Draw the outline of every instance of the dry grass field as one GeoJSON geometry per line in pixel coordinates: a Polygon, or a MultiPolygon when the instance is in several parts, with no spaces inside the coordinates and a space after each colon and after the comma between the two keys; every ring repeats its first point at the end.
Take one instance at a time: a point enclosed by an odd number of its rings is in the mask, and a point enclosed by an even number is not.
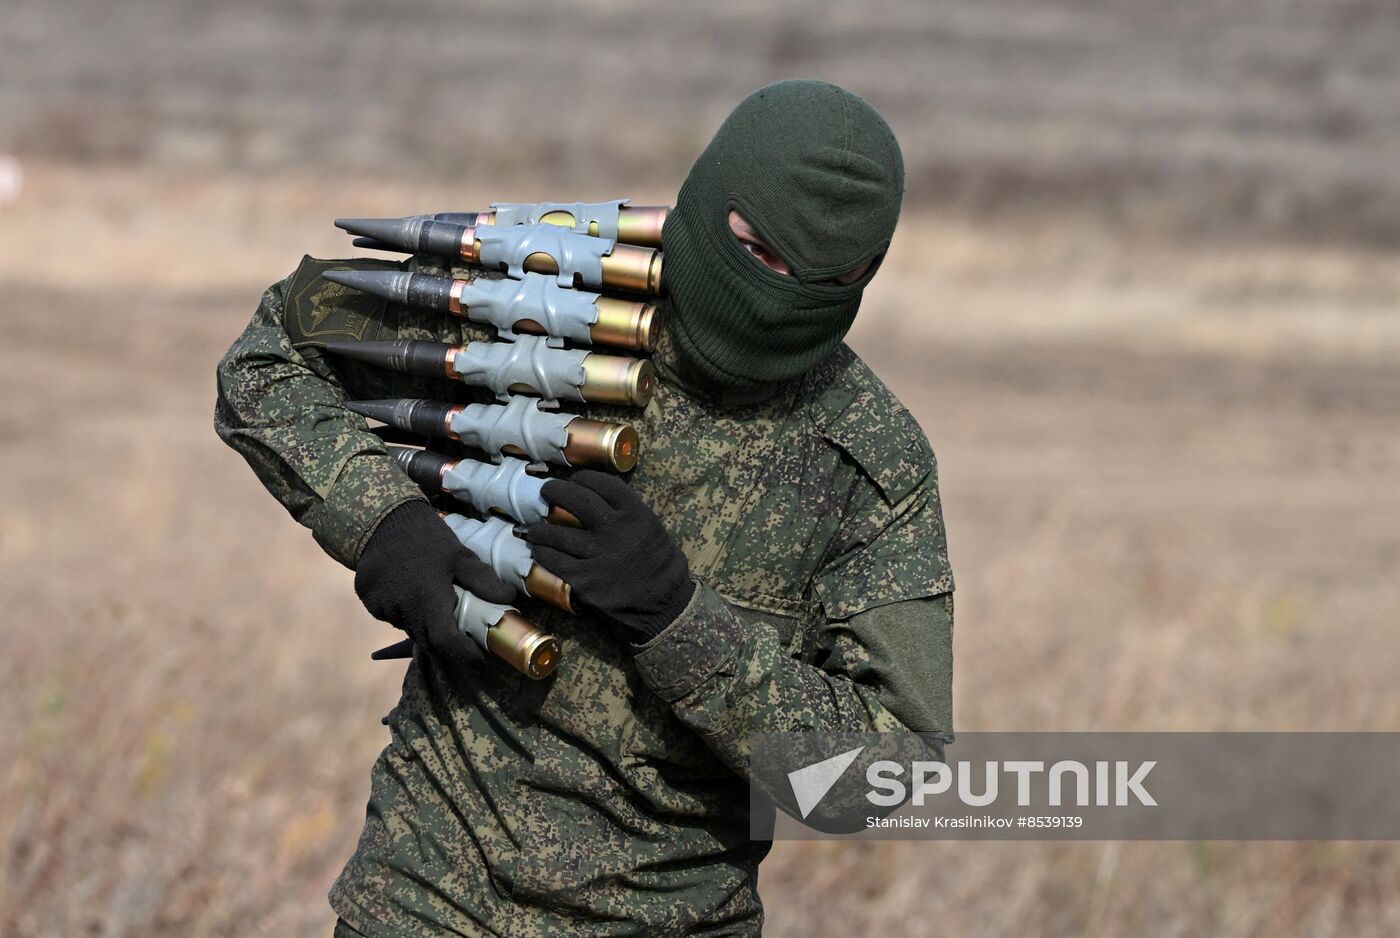
{"type": "MultiPolygon", "coordinates": [[[[0,936],[328,936],[326,890],[358,837],[368,777],[403,666],[367,660],[391,635],[357,605],[348,573],[325,557],[212,434],[213,364],[246,321],[262,288],[290,271],[302,253],[345,254],[331,217],[467,208],[497,197],[669,197],[695,149],[738,96],[773,76],[814,73],[855,86],[888,112],[909,154],[912,199],[889,262],[871,290],[851,341],[918,416],[937,450],[958,595],[956,715],[959,730],[1400,729],[1396,674],[1400,571],[1400,113],[1400,15],[1386,2],[970,3],[698,7],[649,28],[652,9],[623,2],[484,4],[467,29],[443,0],[415,15],[372,4],[299,3],[60,5],[21,0],[0,33],[0,149],[19,154],[24,191],[0,213],[0,847],[0,936]],[[510,77],[500,72],[548,15],[601,49],[589,69],[510,77]],[[526,158],[456,152],[476,116],[497,126],[514,113],[526,158]],[[479,48],[478,69],[428,65],[479,48]]],[[[1400,849],[1388,844],[912,844],[780,843],[762,871],[771,934],[1386,936],[1400,933],[1400,849]]]]}

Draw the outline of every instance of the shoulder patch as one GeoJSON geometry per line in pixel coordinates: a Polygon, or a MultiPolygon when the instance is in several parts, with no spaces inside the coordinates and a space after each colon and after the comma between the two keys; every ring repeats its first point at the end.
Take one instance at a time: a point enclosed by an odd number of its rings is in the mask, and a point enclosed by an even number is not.
{"type": "Polygon", "coordinates": [[[364,258],[341,260],[323,260],[305,256],[293,276],[284,299],[284,326],[294,347],[323,346],[329,341],[346,339],[361,340],[367,338],[367,333],[382,321],[387,301],[323,279],[321,273],[330,270],[399,270],[402,266],[395,261],[364,258]]]}
{"type": "Polygon", "coordinates": [[[817,429],[823,437],[846,453],[876,485],[886,502],[893,505],[910,493],[926,476],[935,471],[935,457],[926,435],[915,419],[863,360],[843,344],[814,375],[819,384],[813,410],[817,429]]]}

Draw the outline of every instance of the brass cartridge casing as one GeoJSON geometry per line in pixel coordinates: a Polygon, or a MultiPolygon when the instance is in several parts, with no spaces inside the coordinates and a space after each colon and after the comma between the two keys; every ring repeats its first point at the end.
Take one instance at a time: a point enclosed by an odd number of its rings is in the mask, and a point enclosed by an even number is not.
{"type": "Polygon", "coordinates": [[[558,640],[553,636],[543,632],[514,611],[507,611],[498,622],[487,631],[487,645],[490,652],[508,663],[519,672],[532,679],[541,679],[551,674],[557,664],[560,650],[558,640]]]}
{"type": "Polygon", "coordinates": [[[590,337],[595,344],[609,345],[649,352],[654,348],[660,324],[656,304],[601,296],[594,305],[598,312],[597,320],[590,328],[590,337]]]}
{"type": "Polygon", "coordinates": [[[613,250],[602,258],[602,277],[604,286],[638,294],[655,295],[660,292],[662,261],[662,252],[652,248],[620,243],[615,244],[613,250]]]}
{"type": "Polygon", "coordinates": [[[531,596],[571,613],[577,612],[571,603],[571,587],[556,575],[535,564],[531,568],[524,581],[526,592],[531,596]]]}
{"type": "Polygon", "coordinates": [[[626,404],[644,408],[652,397],[655,381],[654,367],[649,360],[591,353],[583,358],[584,381],[580,389],[584,400],[592,402],[626,404]]]}
{"type": "MultiPolygon", "coordinates": [[[[595,304],[598,314],[596,322],[589,329],[592,344],[616,346],[630,350],[649,352],[653,350],[661,322],[655,304],[604,296],[600,296],[595,304]]],[[[512,324],[514,331],[536,335],[549,335],[548,329],[535,320],[523,317],[512,324]]],[[[465,281],[457,281],[452,288],[450,313],[470,319],[469,310],[460,304],[460,293],[465,281]]]]}
{"type": "MultiPolygon", "coordinates": [[[[639,447],[639,437],[634,427],[628,424],[592,420],[587,418],[576,418],[567,425],[568,439],[561,452],[571,466],[603,466],[618,472],[628,472],[635,466],[639,447]]],[[[522,447],[512,443],[502,447],[502,452],[507,455],[528,459],[530,454],[522,447]]]]}
{"type": "Polygon", "coordinates": [[[621,207],[618,224],[618,240],[626,243],[660,248],[662,246],[661,235],[664,224],[670,212],[670,206],[629,206],[621,207]]]}
{"type": "MultiPolygon", "coordinates": [[[[601,258],[602,286],[634,293],[653,295],[659,293],[662,262],[661,254],[657,249],[616,242],[609,253],[601,258]]],[[[556,258],[543,252],[535,252],[526,257],[521,266],[526,271],[554,275],[560,271],[556,258]]],[[[471,264],[479,263],[480,247],[475,234],[475,225],[463,229],[459,250],[460,257],[471,264]]]]}
{"type": "Polygon", "coordinates": [[[619,472],[628,472],[635,466],[639,449],[639,437],[633,425],[578,418],[567,424],[568,440],[563,449],[564,456],[572,466],[605,465],[619,472]]]}

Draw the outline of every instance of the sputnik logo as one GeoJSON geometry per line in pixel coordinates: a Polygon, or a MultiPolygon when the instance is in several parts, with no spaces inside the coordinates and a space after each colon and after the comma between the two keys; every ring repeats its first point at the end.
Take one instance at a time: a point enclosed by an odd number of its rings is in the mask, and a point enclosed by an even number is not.
{"type": "Polygon", "coordinates": [[[787,775],[803,820],[820,802],[865,748],[861,746],[791,772],[787,775]]]}

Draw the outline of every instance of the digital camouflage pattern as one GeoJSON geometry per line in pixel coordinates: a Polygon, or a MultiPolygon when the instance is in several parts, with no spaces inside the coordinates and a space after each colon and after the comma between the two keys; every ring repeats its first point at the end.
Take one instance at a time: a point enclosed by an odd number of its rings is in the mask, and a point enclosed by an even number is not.
{"type": "MultiPolygon", "coordinates": [[[[330,893],[343,922],[367,936],[463,934],[745,934],[762,927],[756,869],[768,846],[748,839],[747,741],[754,733],[792,731],[919,731],[951,740],[951,582],[933,455],[919,426],[862,361],[844,344],[803,378],[764,400],[721,409],[690,394],[672,369],[670,337],[664,330],[655,357],[663,379],[645,411],[610,405],[564,405],[594,418],[635,421],[643,442],[640,462],[627,478],[663,520],[689,559],[698,589],[678,620],[635,654],[606,625],[521,597],[521,612],[562,640],[562,660],[551,679],[531,682],[492,658],[469,673],[450,673],[420,651],[406,672],[401,700],[385,718],[391,740],[374,766],[366,824],[358,848],[330,893]]],[[[487,398],[457,382],[412,377],[328,358],[317,347],[330,339],[418,338],[454,342],[490,336],[484,326],[379,301],[320,279],[325,268],[388,269],[393,262],[306,260],[292,277],[269,289],[247,330],[219,365],[218,433],[247,459],[265,485],[337,560],[352,566],[379,519],[403,501],[422,497],[344,400],[416,396],[462,402],[487,398]]],[[[466,278],[470,271],[415,257],[408,268],[466,278]]]]}

